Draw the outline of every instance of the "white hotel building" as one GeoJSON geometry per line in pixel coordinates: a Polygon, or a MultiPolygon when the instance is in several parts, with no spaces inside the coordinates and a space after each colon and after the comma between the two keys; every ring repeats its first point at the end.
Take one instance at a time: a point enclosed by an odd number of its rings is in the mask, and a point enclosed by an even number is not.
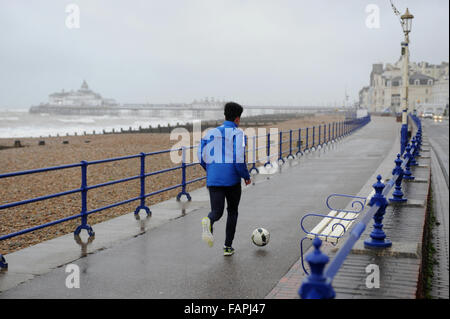
{"type": "MultiPolygon", "coordinates": [[[[411,111],[416,110],[419,114],[426,111],[432,112],[435,114],[442,114],[449,104],[449,66],[448,62],[443,62],[439,65],[434,65],[424,62],[418,63],[411,63],[409,69],[409,83],[408,104],[411,111]]],[[[359,100],[361,108],[366,108],[371,112],[401,112],[401,95],[402,89],[401,60],[393,64],[386,64],[385,67],[382,63],[374,64],[370,76],[370,84],[359,91],[359,100]]]]}

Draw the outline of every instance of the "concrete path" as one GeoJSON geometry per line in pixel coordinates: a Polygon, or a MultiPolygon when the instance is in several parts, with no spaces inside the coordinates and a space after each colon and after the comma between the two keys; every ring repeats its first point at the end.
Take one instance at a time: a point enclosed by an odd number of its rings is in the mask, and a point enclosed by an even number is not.
{"type": "MultiPolygon", "coordinates": [[[[299,223],[304,213],[315,212],[327,213],[325,199],[330,193],[357,194],[366,183],[391,149],[399,131],[399,126],[393,118],[374,117],[368,125],[341,141],[328,147],[287,163],[280,172],[272,175],[259,175],[254,186],[244,187],[234,246],[237,252],[231,257],[223,257],[222,252],[224,237],[225,217],[215,225],[216,242],[213,248],[208,248],[201,240],[200,220],[209,212],[206,189],[193,192],[193,209],[184,215],[153,227],[151,222],[158,219],[159,212],[157,206],[152,207],[153,215],[148,226],[149,230],[72,261],[80,267],[80,288],[68,289],[65,284],[68,273],[65,272],[67,261],[47,271],[41,271],[37,277],[31,270],[33,263],[31,246],[28,260],[24,254],[15,260],[13,254],[5,256],[10,265],[8,272],[0,274],[0,298],[230,298],[264,298],[299,258],[299,241],[302,235],[299,223]],[[271,232],[271,241],[267,247],[259,248],[251,244],[250,233],[257,227],[265,227],[271,232]],[[23,273],[14,270],[21,267],[15,264],[14,260],[28,261],[23,273]],[[11,284],[17,275],[25,278],[20,285],[11,284]]],[[[106,228],[99,224],[94,226],[96,237],[94,243],[108,236],[106,228]]],[[[165,203],[167,211],[169,206],[176,203],[165,203]]],[[[311,227],[318,221],[311,221],[311,227]]],[[[47,252],[51,254],[51,245],[47,252]]]]}

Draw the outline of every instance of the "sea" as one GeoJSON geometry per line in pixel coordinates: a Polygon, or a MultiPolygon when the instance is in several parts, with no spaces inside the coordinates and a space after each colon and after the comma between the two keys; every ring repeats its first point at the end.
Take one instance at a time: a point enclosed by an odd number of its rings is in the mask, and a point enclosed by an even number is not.
{"type": "Polygon", "coordinates": [[[140,127],[147,128],[151,125],[152,127],[163,126],[180,124],[184,124],[193,120],[188,118],[161,118],[132,115],[110,116],[111,115],[99,116],[79,116],[39,114],[31,114],[26,110],[0,110],[0,138],[16,138],[57,136],[76,135],[81,135],[85,132],[90,135],[94,131],[98,133],[105,131],[110,133],[113,129],[117,132],[122,128],[127,131],[130,127],[134,130],[140,127]]]}

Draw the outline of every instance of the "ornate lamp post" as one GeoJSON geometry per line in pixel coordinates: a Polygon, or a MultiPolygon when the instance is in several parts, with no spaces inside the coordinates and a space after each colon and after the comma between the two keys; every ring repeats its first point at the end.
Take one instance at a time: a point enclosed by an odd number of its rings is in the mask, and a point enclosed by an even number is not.
{"type": "Polygon", "coordinates": [[[402,77],[403,87],[401,106],[402,108],[402,117],[401,140],[401,147],[400,152],[402,155],[405,150],[407,144],[408,138],[407,134],[408,134],[407,114],[408,110],[408,97],[409,75],[409,33],[411,32],[412,20],[414,17],[407,8],[405,13],[400,17],[402,27],[405,37],[404,41],[401,43],[402,51],[403,73],[402,77]]]}

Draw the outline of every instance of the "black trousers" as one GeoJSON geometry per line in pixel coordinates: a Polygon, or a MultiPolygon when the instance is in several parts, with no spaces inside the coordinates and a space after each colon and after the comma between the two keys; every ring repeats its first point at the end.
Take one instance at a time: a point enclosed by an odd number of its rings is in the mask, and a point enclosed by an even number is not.
{"type": "Polygon", "coordinates": [[[233,186],[208,186],[210,196],[211,210],[208,216],[211,221],[211,229],[213,232],[213,226],[214,222],[218,221],[222,216],[224,211],[225,199],[227,203],[227,211],[228,213],[226,227],[226,233],[225,246],[231,247],[234,238],[238,216],[238,208],[240,200],[241,194],[241,184],[239,183],[233,186]]]}

